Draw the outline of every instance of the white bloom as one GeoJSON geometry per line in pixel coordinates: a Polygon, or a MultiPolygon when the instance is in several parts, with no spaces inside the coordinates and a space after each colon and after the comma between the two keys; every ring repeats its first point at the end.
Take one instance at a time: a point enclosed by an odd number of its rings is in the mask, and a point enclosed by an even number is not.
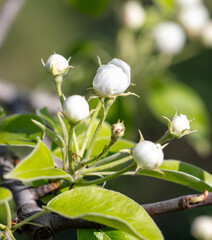
{"type": "Polygon", "coordinates": [[[209,20],[209,12],[207,8],[202,4],[195,4],[190,7],[182,9],[179,13],[179,19],[181,23],[184,27],[188,33],[191,37],[196,37],[200,35],[203,28],[205,27],[209,20]]]}
{"type": "Polygon", "coordinates": [[[120,59],[114,58],[114,59],[109,62],[109,63],[98,68],[98,69],[93,81],[93,86],[96,91],[101,95],[104,96],[108,96],[117,95],[122,93],[129,87],[130,83],[131,74],[130,73],[130,66],[126,63],[120,59]]]}
{"type": "Polygon", "coordinates": [[[174,22],[165,22],[157,25],[154,30],[154,38],[156,46],[158,49],[160,51],[166,54],[176,54],[180,52],[184,46],[185,44],[186,38],[184,32],[180,26],[174,22]]]}
{"type": "Polygon", "coordinates": [[[212,21],[210,21],[205,27],[204,29],[203,27],[202,36],[202,40],[206,47],[212,47],[212,21]]]}
{"type": "Polygon", "coordinates": [[[176,2],[180,8],[183,8],[190,7],[197,4],[202,3],[202,0],[176,0],[176,2]]]}
{"type": "Polygon", "coordinates": [[[134,147],[132,152],[133,154],[134,159],[138,166],[145,169],[152,170],[158,167],[163,163],[164,157],[164,156],[161,145],[153,143],[154,142],[143,140],[145,141],[140,142],[134,147]]]}
{"type": "Polygon", "coordinates": [[[66,117],[74,124],[86,119],[89,115],[89,106],[85,98],[79,95],[75,95],[68,97],[65,101],[63,105],[63,110],[66,117]]]}
{"type": "Polygon", "coordinates": [[[140,28],[144,23],[146,16],[145,12],[142,6],[139,2],[135,1],[129,1],[125,3],[123,9],[123,23],[128,27],[136,30],[140,28]]]}
{"type": "Polygon", "coordinates": [[[212,217],[206,216],[199,216],[201,217],[197,217],[192,224],[191,232],[194,237],[198,239],[205,240],[211,240],[212,238],[212,217]]]}
{"type": "Polygon", "coordinates": [[[184,131],[189,130],[190,130],[190,127],[189,120],[188,120],[186,115],[180,114],[181,115],[176,115],[171,119],[170,123],[171,133],[177,136],[181,136],[182,135],[184,131]]]}
{"type": "Polygon", "coordinates": [[[69,64],[67,59],[66,59],[62,56],[58,54],[52,54],[48,59],[45,65],[45,67],[46,71],[55,76],[58,75],[60,75],[66,73],[67,69],[69,68],[69,64]]]}

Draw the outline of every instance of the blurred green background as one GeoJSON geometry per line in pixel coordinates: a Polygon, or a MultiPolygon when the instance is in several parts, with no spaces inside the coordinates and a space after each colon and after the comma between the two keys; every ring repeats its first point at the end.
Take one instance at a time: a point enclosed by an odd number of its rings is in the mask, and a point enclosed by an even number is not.
{"type": "MultiPolygon", "coordinates": [[[[211,154],[211,127],[212,112],[211,95],[212,83],[211,79],[212,73],[211,63],[212,49],[204,47],[199,39],[187,39],[187,44],[183,51],[166,62],[166,56],[162,56],[165,61],[160,61],[160,56],[154,48],[150,34],[151,26],[161,21],[167,20],[175,20],[175,6],[169,3],[173,1],[151,0],[142,1],[143,6],[147,9],[147,22],[141,30],[134,31],[125,27],[121,20],[121,8],[125,1],[99,0],[27,0],[13,23],[8,35],[0,49],[0,79],[7,83],[15,84],[16,89],[24,95],[32,91],[44,91],[55,94],[54,85],[50,76],[45,71],[39,59],[43,58],[45,62],[54,51],[66,57],[72,56],[70,64],[76,67],[65,77],[63,87],[65,95],[80,94],[88,96],[86,89],[92,86],[92,81],[98,66],[96,55],[100,56],[103,63],[107,63],[114,57],[121,58],[130,64],[132,72],[132,82],[137,85],[128,89],[137,93],[141,98],[130,96],[126,98],[118,98],[108,117],[108,121],[112,124],[119,119],[124,121],[126,128],[126,137],[135,141],[139,140],[137,129],[141,129],[145,138],[154,141],[160,138],[166,130],[166,125],[163,124],[162,115],[169,117],[174,116],[176,106],[179,113],[187,114],[190,119],[196,117],[195,121],[191,123],[192,129],[201,130],[187,138],[173,141],[165,150],[165,159],[178,159],[199,166],[212,173],[211,154]],[[161,1],[169,4],[167,8],[162,9],[161,1]]],[[[106,187],[119,191],[134,199],[140,204],[173,198],[181,195],[195,193],[194,191],[175,184],[140,176],[141,177],[121,177],[107,183],[106,187]]],[[[211,215],[212,206],[200,209],[161,216],[154,219],[167,239],[179,239],[186,240],[193,239],[190,233],[190,225],[195,216],[204,214],[211,215]]],[[[73,231],[66,231],[57,235],[55,239],[77,239],[73,231]]],[[[210,0],[204,2],[211,12],[212,4],[210,0]]],[[[1,11],[6,1],[0,0],[1,11]]],[[[18,235],[16,239],[24,239],[18,235]]]]}

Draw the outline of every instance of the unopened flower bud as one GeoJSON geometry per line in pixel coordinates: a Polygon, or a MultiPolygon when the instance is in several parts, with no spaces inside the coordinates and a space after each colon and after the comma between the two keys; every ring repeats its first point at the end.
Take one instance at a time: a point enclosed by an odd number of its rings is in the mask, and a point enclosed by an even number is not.
{"type": "Polygon", "coordinates": [[[44,64],[46,71],[54,76],[65,74],[69,68],[69,63],[67,59],[66,59],[62,56],[58,54],[54,54],[50,56],[45,64],[44,64]]]}
{"type": "Polygon", "coordinates": [[[184,27],[190,36],[191,37],[198,37],[201,33],[203,28],[205,27],[209,20],[209,12],[207,8],[202,4],[195,4],[190,7],[182,9],[179,13],[179,19],[181,23],[184,27]]]}
{"type": "Polygon", "coordinates": [[[203,29],[202,32],[202,40],[205,46],[208,47],[212,47],[212,21],[211,21],[209,22],[208,23],[203,29]]]}
{"type": "Polygon", "coordinates": [[[154,30],[154,40],[157,48],[160,52],[171,55],[179,53],[182,49],[184,47],[186,38],[183,30],[177,23],[173,22],[165,22],[157,25],[154,30]]]}
{"type": "Polygon", "coordinates": [[[198,239],[205,240],[211,240],[212,238],[212,217],[206,216],[199,216],[201,217],[197,217],[192,224],[191,232],[194,237],[198,239]]]}
{"type": "Polygon", "coordinates": [[[146,16],[145,12],[142,6],[139,2],[135,1],[129,1],[125,3],[123,9],[123,14],[122,19],[124,24],[129,28],[135,30],[139,29],[144,23],[146,16]]]}
{"type": "Polygon", "coordinates": [[[120,138],[124,136],[125,131],[125,127],[123,123],[124,122],[119,122],[117,123],[112,125],[111,132],[111,139],[116,141],[120,138]]]}
{"type": "Polygon", "coordinates": [[[79,95],[75,95],[68,97],[64,102],[63,106],[63,110],[66,117],[74,124],[76,124],[86,119],[89,115],[89,106],[85,98],[79,95]]]}
{"type": "Polygon", "coordinates": [[[134,159],[139,168],[143,168],[148,170],[152,170],[158,167],[162,164],[164,159],[164,155],[162,150],[162,146],[160,144],[156,144],[150,141],[143,140],[145,141],[140,142],[133,148],[132,153],[134,159]]]}
{"type": "Polygon", "coordinates": [[[186,115],[181,114],[179,115],[175,115],[169,122],[169,129],[171,133],[172,134],[176,136],[176,137],[180,137],[184,135],[186,131],[189,131],[190,129],[190,125],[189,120],[188,120],[186,115]]]}
{"type": "Polygon", "coordinates": [[[120,59],[114,58],[114,59],[109,62],[109,63],[98,68],[98,69],[93,81],[93,86],[96,91],[102,96],[108,97],[120,94],[122,93],[129,87],[130,83],[131,74],[130,71],[130,66],[126,63],[120,59]]]}

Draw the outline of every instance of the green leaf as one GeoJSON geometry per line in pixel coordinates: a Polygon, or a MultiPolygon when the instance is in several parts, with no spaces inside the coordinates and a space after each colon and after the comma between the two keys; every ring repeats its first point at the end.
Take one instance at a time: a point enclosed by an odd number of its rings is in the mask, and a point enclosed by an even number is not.
{"type": "Polygon", "coordinates": [[[30,120],[34,119],[38,121],[42,121],[37,116],[29,114],[23,114],[21,115],[14,115],[7,118],[0,124],[0,145],[4,145],[23,146],[35,146],[37,141],[36,138],[38,137],[42,138],[43,136],[43,131],[30,120]]]}
{"type": "Polygon", "coordinates": [[[6,189],[7,188],[0,187],[0,204],[5,203],[3,202],[8,201],[12,199],[12,192],[11,194],[10,190],[6,189]]]}
{"type": "Polygon", "coordinates": [[[152,113],[161,121],[165,122],[162,117],[163,116],[170,118],[174,115],[175,109],[177,107],[177,112],[187,115],[188,119],[196,118],[191,124],[191,130],[199,130],[199,132],[191,134],[186,137],[191,145],[196,149],[199,154],[206,155],[211,151],[210,137],[210,133],[211,129],[210,126],[208,113],[206,109],[205,105],[200,97],[197,93],[187,86],[176,82],[166,78],[163,82],[161,79],[154,79],[151,84],[151,86],[146,96],[146,100],[152,113]]]}
{"type": "Polygon", "coordinates": [[[63,193],[56,197],[48,203],[47,207],[43,207],[51,211],[59,214],[65,217],[73,219],[78,218],[82,218],[86,220],[93,221],[128,233],[140,239],[157,240],[163,239],[162,234],[153,221],[150,217],[141,206],[129,198],[120,193],[100,188],[94,187],[80,187],[63,193]]]}
{"type": "Polygon", "coordinates": [[[35,149],[24,159],[9,173],[6,176],[6,178],[11,178],[24,181],[31,181],[43,179],[47,178],[47,179],[68,178],[72,180],[71,176],[65,172],[59,169],[54,168],[54,161],[48,148],[40,139],[35,149]]]}
{"type": "Polygon", "coordinates": [[[108,4],[108,0],[75,0],[69,0],[69,1],[73,6],[74,8],[83,13],[85,13],[94,16],[98,16],[102,14],[106,8],[107,4],[108,4]]]}
{"type": "Polygon", "coordinates": [[[128,234],[125,232],[109,228],[110,227],[107,227],[103,229],[78,229],[77,234],[78,240],[99,240],[135,240],[139,238],[132,237],[134,236],[128,234]]]}
{"type": "Polygon", "coordinates": [[[212,175],[205,171],[195,166],[180,161],[174,160],[165,160],[161,166],[160,167],[164,173],[164,175],[161,173],[155,171],[141,170],[140,169],[139,174],[158,178],[176,183],[181,184],[188,187],[196,190],[202,192],[206,190],[211,191],[212,191],[212,175]]]}

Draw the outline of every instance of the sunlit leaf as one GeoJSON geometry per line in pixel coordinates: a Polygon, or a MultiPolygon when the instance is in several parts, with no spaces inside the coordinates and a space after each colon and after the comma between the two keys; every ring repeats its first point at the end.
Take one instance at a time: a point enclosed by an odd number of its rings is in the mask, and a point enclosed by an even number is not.
{"type": "Polygon", "coordinates": [[[12,199],[12,192],[11,194],[10,190],[6,189],[7,188],[0,187],[0,204],[5,203],[3,202],[8,201],[12,199]]]}
{"type": "Polygon", "coordinates": [[[9,173],[5,176],[8,178],[11,178],[20,180],[25,181],[31,181],[43,179],[47,178],[48,179],[67,178],[72,179],[71,176],[62,170],[54,168],[54,161],[48,148],[40,139],[35,149],[24,159],[9,173]]]}
{"type": "Polygon", "coordinates": [[[212,175],[205,171],[193,165],[185,163],[180,161],[174,160],[165,160],[161,166],[160,167],[164,173],[164,174],[160,173],[156,171],[141,170],[140,169],[139,174],[158,178],[176,183],[181,184],[190,188],[197,190],[201,192],[204,192],[205,190],[212,191],[212,175]]]}
{"type": "Polygon", "coordinates": [[[56,197],[49,202],[46,208],[65,217],[73,219],[78,218],[82,218],[86,220],[93,221],[119,230],[124,231],[140,239],[157,240],[163,239],[160,231],[150,217],[141,206],[129,198],[120,193],[100,188],[94,187],[79,187],[65,192],[56,197]]]}

